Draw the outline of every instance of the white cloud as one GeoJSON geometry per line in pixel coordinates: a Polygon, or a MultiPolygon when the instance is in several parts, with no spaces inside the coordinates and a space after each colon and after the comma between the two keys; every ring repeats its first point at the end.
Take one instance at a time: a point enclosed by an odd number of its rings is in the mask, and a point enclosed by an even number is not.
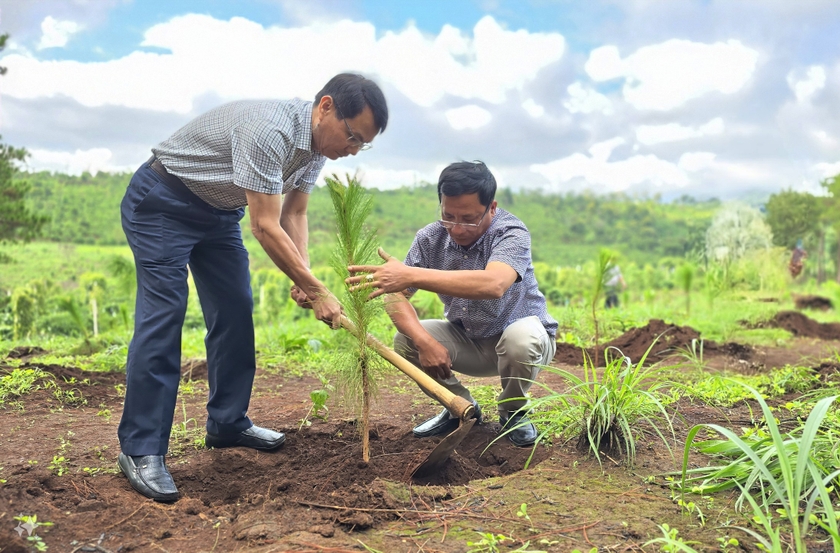
{"type": "Polygon", "coordinates": [[[744,87],[754,72],[759,53],[736,40],[706,44],[683,40],[673,39],[662,43],[643,47],[622,60],[616,46],[609,45],[594,49],[584,67],[587,73],[594,81],[604,81],[622,77],[626,79],[623,89],[623,94],[626,101],[640,110],[670,110],[682,105],[690,100],[712,92],[732,94],[744,87]]]}
{"type": "Polygon", "coordinates": [[[787,77],[788,84],[794,93],[798,103],[802,104],[807,102],[816,94],[825,87],[826,81],[826,72],[824,67],[817,65],[808,67],[805,77],[795,71],[790,72],[787,77]]]}
{"type": "Polygon", "coordinates": [[[537,104],[533,99],[529,98],[522,103],[522,107],[530,116],[535,118],[539,118],[543,116],[545,112],[545,108],[541,105],[537,104]]]}
{"type": "Polygon", "coordinates": [[[41,23],[42,36],[37,47],[39,50],[48,48],[61,47],[65,47],[71,35],[81,30],[81,26],[72,21],[60,21],[55,19],[51,16],[47,16],[41,23]]]}
{"type": "Polygon", "coordinates": [[[833,177],[840,174],[840,161],[833,163],[823,162],[812,165],[811,172],[815,175],[817,179],[822,180],[833,177]]]}
{"type": "Polygon", "coordinates": [[[77,150],[73,152],[64,152],[39,149],[29,149],[30,156],[27,160],[26,169],[34,171],[47,171],[64,173],[77,176],[85,172],[95,175],[99,172],[133,172],[136,167],[114,165],[111,161],[113,157],[111,150],[104,148],[95,148],[87,150],[77,150]]]}
{"type": "Polygon", "coordinates": [[[677,164],[680,169],[690,172],[696,172],[709,167],[715,162],[716,154],[709,152],[687,152],[681,156],[677,164]]]}
{"type": "Polygon", "coordinates": [[[605,96],[590,88],[586,88],[579,82],[575,82],[567,87],[570,99],[562,104],[572,113],[582,113],[586,114],[594,112],[600,112],[606,115],[613,113],[612,102],[605,96]]]}
{"type": "Polygon", "coordinates": [[[491,121],[492,117],[491,113],[481,107],[474,105],[469,105],[447,110],[444,115],[452,128],[456,130],[475,129],[485,126],[491,121]]]}
{"type": "Polygon", "coordinates": [[[624,143],[624,139],[618,137],[607,141],[593,145],[590,149],[591,157],[576,153],[568,157],[543,164],[534,164],[530,166],[531,171],[542,175],[553,184],[561,184],[580,177],[591,185],[600,187],[599,191],[606,192],[623,191],[635,184],[649,182],[657,186],[671,186],[684,187],[690,183],[686,173],[674,164],[652,155],[637,155],[620,161],[608,162],[614,148],[624,143]]]}
{"type": "Polygon", "coordinates": [[[142,45],[164,49],[169,53],[134,52],[121,58],[105,62],[48,61],[15,52],[2,58],[10,70],[4,81],[4,94],[18,98],[68,96],[86,106],[116,105],[162,111],[190,112],[195,97],[213,93],[223,98],[312,97],[333,74],[348,70],[365,73],[390,84],[420,106],[430,106],[445,95],[502,103],[510,90],[521,89],[539,70],[564,56],[565,41],[561,34],[505,30],[489,15],[478,21],[469,36],[446,24],[437,36],[425,36],[413,24],[398,33],[388,31],[378,38],[373,24],[346,20],[292,28],[266,27],[238,16],[226,22],[204,15],[188,14],[147,29],[142,45]],[[307,55],[287,55],[295,52],[307,55]]]}
{"type": "Polygon", "coordinates": [[[717,117],[711,120],[707,123],[698,127],[692,127],[684,126],[674,123],[663,125],[642,125],[636,128],[636,137],[639,142],[646,145],[652,145],[665,142],[670,142],[712,135],[719,135],[723,133],[725,126],[722,118],[717,117]]]}

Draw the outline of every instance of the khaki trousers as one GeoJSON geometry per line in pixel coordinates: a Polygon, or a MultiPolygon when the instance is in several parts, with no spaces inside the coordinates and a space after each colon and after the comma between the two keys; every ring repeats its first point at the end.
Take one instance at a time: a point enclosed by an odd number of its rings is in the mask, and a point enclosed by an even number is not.
{"type": "MultiPolygon", "coordinates": [[[[448,350],[452,363],[452,371],[476,377],[500,376],[502,391],[498,397],[500,414],[515,411],[527,405],[526,393],[541,370],[538,365],[549,365],[555,353],[557,343],[546,331],[537,316],[531,316],[516,321],[507,327],[501,335],[483,339],[472,339],[467,336],[463,328],[446,320],[422,320],[421,324],[432,336],[448,350]]],[[[397,333],[394,340],[395,351],[419,367],[418,352],[412,340],[401,333],[397,333]]],[[[449,379],[436,379],[441,385],[456,395],[473,402],[471,395],[454,374],[449,379]]]]}

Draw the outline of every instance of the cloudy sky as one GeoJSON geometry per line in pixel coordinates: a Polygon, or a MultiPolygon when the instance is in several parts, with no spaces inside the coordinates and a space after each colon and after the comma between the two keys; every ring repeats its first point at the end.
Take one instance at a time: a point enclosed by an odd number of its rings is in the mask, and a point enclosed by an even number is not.
{"type": "Polygon", "coordinates": [[[729,198],[766,195],[784,189],[818,191],[820,179],[840,173],[840,1],[830,0],[422,0],[0,0],[0,30],[12,36],[0,59],[9,72],[0,79],[0,130],[4,142],[30,150],[29,168],[67,172],[132,170],[149,156],[149,149],[196,115],[226,101],[242,98],[311,98],[332,75],[345,71],[361,72],[381,83],[392,113],[387,131],[375,140],[373,149],[356,157],[328,163],[324,172],[360,172],[368,186],[391,188],[436,179],[441,168],[452,161],[482,159],[493,169],[501,186],[562,191],[626,192],[632,194],[729,198]]]}

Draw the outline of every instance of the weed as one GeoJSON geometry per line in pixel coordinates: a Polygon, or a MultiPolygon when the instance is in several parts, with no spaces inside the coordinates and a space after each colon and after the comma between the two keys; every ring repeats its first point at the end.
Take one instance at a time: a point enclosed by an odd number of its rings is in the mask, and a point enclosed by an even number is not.
{"type": "Polygon", "coordinates": [[[699,542],[687,542],[682,538],[678,536],[679,532],[676,528],[670,528],[668,524],[663,524],[658,526],[663,533],[663,537],[657,538],[650,540],[644,544],[645,547],[649,545],[660,544],[660,550],[669,553],[699,553],[691,545],[699,542]]]}
{"type": "Polygon", "coordinates": [[[68,465],[67,467],[68,460],[63,456],[55,455],[52,461],[47,467],[54,472],[59,477],[64,475],[68,470],[68,465]]]}
{"type": "MultiPolygon", "coordinates": [[[[513,541],[513,539],[502,534],[495,534],[491,532],[476,532],[481,536],[481,540],[475,542],[467,541],[467,546],[471,548],[466,553],[498,553],[501,551],[500,546],[507,541],[513,541]]],[[[507,550],[511,553],[546,553],[545,551],[529,550],[527,548],[531,542],[526,542],[517,549],[507,550]]]]}
{"type": "Polygon", "coordinates": [[[42,385],[37,383],[40,381],[49,381],[54,378],[52,375],[40,369],[24,369],[16,368],[0,378],[0,405],[2,405],[6,399],[13,397],[18,397],[35,391],[42,388],[42,385]]]}
{"type": "Polygon", "coordinates": [[[107,421],[105,422],[110,422],[111,416],[112,414],[110,410],[111,409],[105,408],[104,404],[100,404],[100,409],[97,413],[96,415],[100,417],[102,417],[107,421]]]}
{"type": "Polygon", "coordinates": [[[693,338],[691,342],[682,348],[677,348],[677,354],[686,361],[688,365],[696,370],[701,370],[705,367],[704,356],[704,340],[693,338]]]}
{"type": "Polygon", "coordinates": [[[719,546],[720,551],[724,553],[728,552],[730,547],[740,548],[740,543],[736,538],[732,538],[728,536],[718,537],[717,539],[719,546]]]}
{"type": "Polygon", "coordinates": [[[657,368],[644,366],[653,344],[635,365],[619,351],[619,356],[608,359],[600,380],[594,365],[587,356],[584,360],[584,379],[560,368],[547,366],[542,368],[559,376],[571,386],[566,393],[559,393],[538,382],[549,394],[533,400],[531,420],[543,429],[537,439],[537,443],[550,436],[569,439],[577,435],[579,448],[593,452],[600,465],[602,453],[625,454],[628,465],[634,465],[639,421],[647,421],[670,452],[672,447],[660,428],[664,424],[675,441],[674,429],[663,402],[666,398],[658,391],[670,384],[661,376],[666,367],[657,368]]]}
{"type": "Polygon", "coordinates": [[[327,420],[329,410],[326,403],[330,396],[330,392],[334,389],[329,383],[329,380],[323,376],[319,376],[322,385],[321,389],[310,392],[311,405],[307,413],[303,418],[299,427],[299,432],[305,426],[311,426],[310,416],[325,421],[327,420]]]}
{"type": "Polygon", "coordinates": [[[829,484],[840,475],[840,469],[827,474],[834,466],[818,462],[815,458],[820,450],[833,450],[835,444],[819,430],[836,396],[824,398],[817,402],[804,424],[794,431],[783,435],[772,412],[759,392],[733,380],[732,383],[746,388],[761,407],[766,429],[745,438],[738,437],[733,431],[715,424],[703,424],[693,427],[688,433],[683,459],[681,490],[716,491],[738,487],[742,492],[735,506],[740,509],[746,500],[752,509],[755,521],[763,527],[767,536],[759,536],[754,530],[739,528],[755,537],[768,551],[780,547],[780,531],[773,526],[771,511],[774,506],[782,506],[776,510],[792,527],[792,541],[797,552],[805,551],[804,538],[807,534],[809,524],[816,524],[828,532],[836,550],[840,545],[836,515],[829,494],[829,484]],[[729,464],[688,470],[688,455],[697,433],[704,429],[710,429],[723,436],[726,440],[699,442],[705,451],[731,460],[729,464]],[[800,518],[800,506],[803,501],[806,505],[800,518]]]}
{"type": "Polygon", "coordinates": [[[531,532],[535,531],[532,520],[528,514],[527,509],[527,503],[522,503],[520,507],[517,511],[517,517],[523,518],[528,521],[531,532]]]}
{"type": "Polygon", "coordinates": [[[43,552],[47,551],[48,547],[41,537],[36,532],[38,528],[52,526],[53,522],[39,522],[36,515],[19,515],[12,519],[19,521],[18,525],[15,529],[21,537],[25,531],[27,534],[27,541],[39,552],[43,552]]]}
{"type": "Polygon", "coordinates": [[[470,386],[470,392],[474,399],[482,406],[483,416],[483,421],[488,422],[495,420],[498,412],[498,397],[501,392],[501,386],[497,385],[479,385],[475,386],[470,386]]]}

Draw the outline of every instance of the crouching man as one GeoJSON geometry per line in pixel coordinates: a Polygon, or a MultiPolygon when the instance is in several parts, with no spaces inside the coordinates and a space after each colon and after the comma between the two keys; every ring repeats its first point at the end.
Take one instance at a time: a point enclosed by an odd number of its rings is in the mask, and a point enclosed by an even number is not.
{"type": "MultiPolygon", "coordinates": [[[[548,315],[545,297],[538,289],[531,257],[531,241],[529,231],[517,217],[497,207],[495,178],[483,162],[453,163],[441,172],[438,184],[441,219],[418,231],[404,264],[380,250],[385,263],[379,266],[351,266],[348,283],[373,288],[371,298],[387,293],[386,308],[398,331],[395,340],[395,349],[453,393],[473,403],[477,419],[481,420],[481,411],[468,389],[461,384],[455,373],[478,377],[499,376],[503,392],[498,396],[500,421],[510,440],[517,446],[526,447],[536,443],[537,431],[529,420],[526,393],[539,373],[539,365],[549,364],[555,354],[557,322],[548,315]],[[445,320],[421,320],[408,300],[419,288],[437,293],[445,307],[445,320]]],[[[459,418],[445,410],[414,428],[414,436],[426,437],[449,433],[459,425],[459,418]]]]}

